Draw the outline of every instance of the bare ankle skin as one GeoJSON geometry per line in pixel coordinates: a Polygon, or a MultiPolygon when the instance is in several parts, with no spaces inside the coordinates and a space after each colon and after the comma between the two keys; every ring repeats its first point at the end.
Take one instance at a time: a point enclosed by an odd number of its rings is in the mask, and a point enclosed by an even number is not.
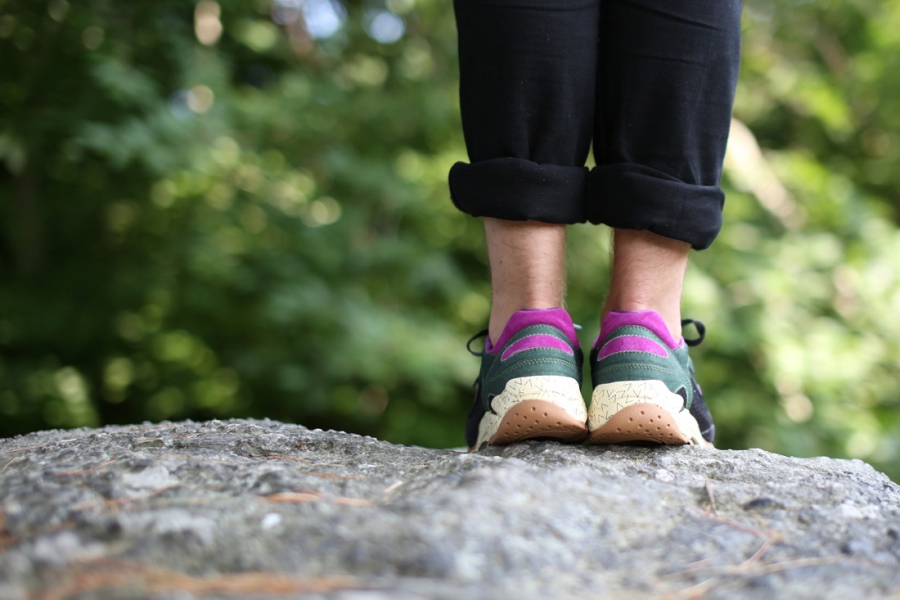
{"type": "Polygon", "coordinates": [[[653,310],[660,314],[676,340],[681,338],[681,313],[680,308],[684,277],[689,260],[690,244],[645,231],[622,229],[614,229],[610,292],[603,309],[601,320],[611,311],[628,311],[653,310]]]}
{"type": "Polygon", "coordinates": [[[492,306],[489,327],[490,340],[497,341],[510,317],[518,310],[562,307],[564,298],[566,277],[565,268],[565,252],[566,226],[532,221],[509,221],[485,217],[484,224],[491,270],[492,292],[492,306]]]}

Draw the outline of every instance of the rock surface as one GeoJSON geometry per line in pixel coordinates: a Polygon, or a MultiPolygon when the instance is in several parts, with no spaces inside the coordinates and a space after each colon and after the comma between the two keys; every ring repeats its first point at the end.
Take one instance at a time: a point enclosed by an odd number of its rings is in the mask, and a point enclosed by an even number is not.
{"type": "Polygon", "coordinates": [[[666,448],[565,446],[552,442],[529,442],[472,454],[398,446],[364,437],[266,421],[215,421],[37,433],[0,442],[0,598],[325,598],[335,600],[517,598],[900,598],[900,487],[861,461],[789,458],[760,451],[725,451],[693,447],[666,448]]]}

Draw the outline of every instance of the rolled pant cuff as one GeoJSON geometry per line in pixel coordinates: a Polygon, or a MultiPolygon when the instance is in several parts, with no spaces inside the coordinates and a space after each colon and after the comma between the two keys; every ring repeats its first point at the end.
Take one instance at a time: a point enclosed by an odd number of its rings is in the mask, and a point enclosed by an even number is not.
{"type": "Polygon", "coordinates": [[[459,162],[452,167],[449,176],[451,198],[458,209],[470,215],[520,221],[533,220],[550,223],[569,224],[585,222],[585,197],[588,185],[588,169],[584,167],[561,166],[535,163],[524,159],[512,158],[498,158],[468,164],[459,162]]]}
{"type": "Polygon", "coordinates": [[[594,224],[602,223],[614,228],[648,230],[656,234],[690,243],[694,249],[700,250],[709,248],[721,229],[724,194],[718,186],[707,186],[688,184],[663,172],[644,166],[628,163],[597,166],[590,172],[587,195],[586,212],[587,219],[594,224]]]}

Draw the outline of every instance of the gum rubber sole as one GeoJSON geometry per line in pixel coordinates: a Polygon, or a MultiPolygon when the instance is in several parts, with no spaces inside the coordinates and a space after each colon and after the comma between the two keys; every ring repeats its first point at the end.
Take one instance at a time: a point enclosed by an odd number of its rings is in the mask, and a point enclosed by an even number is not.
{"type": "Polygon", "coordinates": [[[655,404],[645,403],[638,403],[626,407],[618,411],[602,426],[590,433],[589,440],[591,444],[617,444],[637,441],[658,443],[668,445],[678,445],[693,444],[692,439],[683,433],[673,417],[665,410],[655,404]]]}
{"type": "Polygon", "coordinates": [[[519,441],[536,438],[553,438],[567,443],[583,441],[589,435],[586,423],[572,416],[565,408],[548,401],[535,399],[521,401],[511,407],[501,421],[496,432],[487,443],[491,445],[504,445],[519,441]]]}
{"type": "Polygon", "coordinates": [[[594,389],[588,415],[588,426],[591,433],[589,439],[591,444],[617,444],[629,442],[649,442],[670,445],[683,445],[687,444],[710,446],[703,438],[696,420],[690,412],[684,408],[685,401],[683,397],[670,391],[664,382],[657,380],[615,382],[597,385],[594,389]]]}
{"type": "Polygon", "coordinates": [[[582,396],[579,382],[574,378],[563,376],[527,376],[508,380],[501,394],[490,399],[490,408],[482,417],[475,446],[469,449],[474,452],[489,445],[503,445],[532,438],[552,438],[564,442],[581,442],[588,436],[587,421],[587,410],[582,396]]]}

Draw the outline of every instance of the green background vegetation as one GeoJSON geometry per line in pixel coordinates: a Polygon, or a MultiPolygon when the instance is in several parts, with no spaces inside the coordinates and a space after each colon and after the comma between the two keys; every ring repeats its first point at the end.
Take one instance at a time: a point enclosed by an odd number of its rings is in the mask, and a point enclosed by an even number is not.
{"type": "MultiPolygon", "coordinates": [[[[448,198],[446,174],[452,162],[466,159],[458,115],[455,29],[450,0],[293,1],[148,2],[0,0],[0,436],[42,429],[192,418],[265,417],[373,435],[396,442],[438,447],[463,446],[462,427],[478,362],[464,351],[465,340],[487,322],[489,291],[480,222],[455,211],[448,198]]],[[[896,0],[747,0],[744,15],[744,61],[725,176],[726,225],[712,250],[695,254],[687,282],[684,314],[707,322],[708,341],[692,353],[725,449],[756,446],[790,455],[860,457],[900,480],[900,128],[900,3],[896,0]]],[[[570,231],[570,310],[584,326],[583,345],[595,334],[607,276],[608,232],[578,225],[570,231]]]]}

